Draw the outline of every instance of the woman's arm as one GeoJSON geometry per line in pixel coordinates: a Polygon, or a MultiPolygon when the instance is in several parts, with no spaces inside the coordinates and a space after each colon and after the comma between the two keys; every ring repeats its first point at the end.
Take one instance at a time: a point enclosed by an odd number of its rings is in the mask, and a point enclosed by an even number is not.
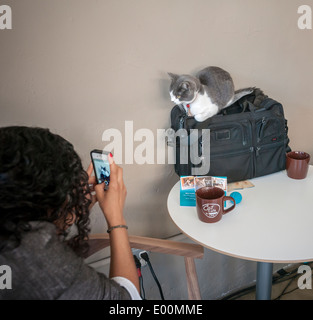
{"type": "MultiPolygon", "coordinates": [[[[110,173],[110,183],[108,191],[104,191],[104,184],[99,184],[94,187],[96,193],[96,197],[103,212],[109,228],[120,225],[127,225],[123,215],[123,210],[127,192],[123,179],[123,169],[115,164],[111,154],[109,158],[111,175],[110,173]]],[[[123,228],[113,228],[110,233],[111,260],[110,267],[110,277],[118,277],[116,276],[124,277],[131,281],[140,293],[139,279],[137,273],[137,272],[129,242],[127,229],[123,228]]]]}

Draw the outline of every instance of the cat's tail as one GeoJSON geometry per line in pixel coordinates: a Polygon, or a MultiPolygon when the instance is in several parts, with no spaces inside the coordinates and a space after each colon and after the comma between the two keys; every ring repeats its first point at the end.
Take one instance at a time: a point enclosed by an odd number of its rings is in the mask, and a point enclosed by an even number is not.
{"type": "Polygon", "coordinates": [[[250,87],[248,88],[247,88],[236,90],[233,97],[229,102],[226,107],[227,107],[234,103],[244,96],[245,96],[253,92],[256,88],[254,87],[250,87]]]}

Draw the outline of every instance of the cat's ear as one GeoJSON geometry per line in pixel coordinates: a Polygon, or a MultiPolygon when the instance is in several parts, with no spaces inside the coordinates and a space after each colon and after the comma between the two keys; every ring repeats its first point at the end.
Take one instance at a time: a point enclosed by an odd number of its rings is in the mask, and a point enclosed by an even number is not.
{"type": "Polygon", "coordinates": [[[172,80],[176,80],[179,76],[175,74],[171,73],[168,73],[168,74],[171,79],[172,80]]]}

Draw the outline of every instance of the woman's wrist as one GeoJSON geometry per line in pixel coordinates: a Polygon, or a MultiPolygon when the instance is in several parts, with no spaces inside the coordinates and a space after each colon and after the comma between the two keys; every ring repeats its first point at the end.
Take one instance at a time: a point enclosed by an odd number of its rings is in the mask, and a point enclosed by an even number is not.
{"type": "Polygon", "coordinates": [[[122,225],[116,225],[111,227],[107,230],[107,234],[108,233],[110,234],[113,230],[117,229],[122,228],[127,230],[128,228],[128,226],[124,224],[122,225]]]}
{"type": "Polygon", "coordinates": [[[109,229],[115,226],[122,225],[127,225],[126,220],[123,218],[117,218],[115,217],[111,219],[107,219],[107,223],[108,229],[109,229]]]}

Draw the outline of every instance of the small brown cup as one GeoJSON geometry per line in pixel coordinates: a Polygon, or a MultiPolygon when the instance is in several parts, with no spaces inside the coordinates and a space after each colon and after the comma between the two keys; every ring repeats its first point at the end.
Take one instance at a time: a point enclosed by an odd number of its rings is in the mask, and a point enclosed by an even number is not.
{"type": "Polygon", "coordinates": [[[196,190],[196,203],[197,213],[200,220],[207,223],[212,223],[217,222],[221,219],[223,215],[229,212],[235,208],[235,199],[229,196],[225,196],[224,190],[218,187],[204,187],[196,190]],[[224,210],[224,201],[231,200],[234,204],[229,208],[224,210]]]}
{"type": "Polygon", "coordinates": [[[309,153],[297,151],[293,151],[286,154],[286,169],[288,177],[295,179],[302,179],[306,178],[308,172],[310,157],[309,153]]]}

